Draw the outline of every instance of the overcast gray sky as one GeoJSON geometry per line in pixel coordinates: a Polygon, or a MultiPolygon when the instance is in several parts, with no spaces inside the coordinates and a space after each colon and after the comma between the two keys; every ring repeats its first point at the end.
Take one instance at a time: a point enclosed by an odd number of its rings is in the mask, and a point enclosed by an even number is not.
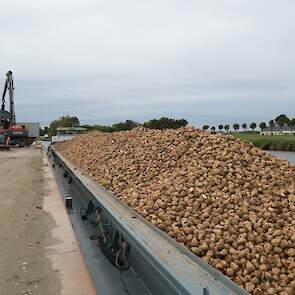
{"type": "Polygon", "coordinates": [[[184,117],[193,125],[261,121],[270,119],[281,112],[295,118],[295,0],[289,0],[230,0],[199,1],[195,0],[62,0],[14,0],[1,3],[0,16],[0,73],[3,77],[9,68],[14,72],[17,121],[38,121],[43,125],[64,114],[77,115],[82,123],[94,123],[109,124],[128,119],[140,121],[163,116],[184,117]]]}

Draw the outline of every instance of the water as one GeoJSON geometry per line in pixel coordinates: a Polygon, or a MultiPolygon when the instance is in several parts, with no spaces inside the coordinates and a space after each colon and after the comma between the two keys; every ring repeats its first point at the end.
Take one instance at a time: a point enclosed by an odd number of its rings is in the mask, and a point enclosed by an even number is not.
{"type": "Polygon", "coordinates": [[[270,151],[271,154],[277,157],[288,160],[291,163],[295,165],[295,152],[291,152],[279,151],[270,151]]]}
{"type": "Polygon", "coordinates": [[[42,141],[42,145],[43,145],[46,150],[51,143],[51,141],[42,141]]]}

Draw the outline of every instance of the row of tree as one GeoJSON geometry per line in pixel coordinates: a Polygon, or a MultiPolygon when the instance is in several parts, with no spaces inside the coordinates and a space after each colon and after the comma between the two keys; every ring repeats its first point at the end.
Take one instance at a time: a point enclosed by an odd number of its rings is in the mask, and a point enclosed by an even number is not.
{"type": "MultiPolygon", "coordinates": [[[[287,125],[288,126],[292,128],[295,127],[295,118],[290,119],[284,114],[282,114],[278,116],[273,120],[271,120],[267,123],[269,123],[269,127],[272,128],[276,126],[280,126],[281,128],[287,125]]],[[[246,131],[248,128],[247,122],[240,125],[241,124],[235,123],[231,127],[236,131],[240,129],[240,127],[246,131]]],[[[221,124],[217,126],[219,130],[222,131],[224,130],[228,132],[230,130],[231,126],[229,124],[223,125],[221,124]]],[[[209,127],[211,131],[216,131],[216,127],[214,126],[204,125],[202,130],[209,130],[209,127]]],[[[255,122],[251,122],[249,126],[252,131],[256,130],[257,125],[255,122]]],[[[259,124],[260,129],[264,129],[268,126],[267,125],[264,121],[259,124]]]]}
{"type": "Polygon", "coordinates": [[[58,119],[51,122],[50,126],[40,130],[40,134],[41,136],[46,134],[51,135],[55,135],[58,127],[76,127],[78,126],[86,128],[88,130],[98,130],[103,132],[126,131],[141,126],[148,128],[155,129],[175,129],[187,126],[188,122],[184,119],[175,119],[164,117],[159,119],[155,119],[145,122],[142,124],[131,120],[127,120],[123,122],[116,123],[111,126],[101,125],[84,125],[80,126],[79,118],[66,115],[68,116],[63,116],[58,119]]]}
{"type": "MultiPolygon", "coordinates": [[[[227,132],[230,130],[231,126],[231,125],[228,124],[224,125],[220,124],[219,126],[218,124],[218,129],[221,131],[225,130],[227,132]]],[[[207,130],[210,128],[211,131],[216,131],[216,127],[214,126],[204,125],[203,128],[203,130],[207,130]]],[[[236,123],[235,122],[232,126],[232,127],[235,131],[239,130],[240,128],[240,124],[236,123]]],[[[249,126],[253,131],[256,129],[257,125],[255,122],[252,122],[249,126]]],[[[247,123],[243,123],[241,126],[245,131],[246,129],[247,131],[248,127],[247,123]]],[[[266,128],[266,124],[264,123],[263,122],[259,125],[261,129],[266,128]],[[265,128],[264,125],[265,124],[265,128]]]]}
{"type": "MultiPolygon", "coordinates": [[[[111,126],[101,125],[81,125],[88,130],[98,130],[104,132],[124,131],[133,129],[134,128],[140,126],[153,129],[175,129],[187,126],[188,122],[184,119],[176,119],[164,117],[158,119],[153,119],[146,122],[142,124],[131,120],[127,120],[123,122],[116,123],[111,126]]],[[[66,115],[61,117],[58,119],[51,122],[50,126],[40,130],[40,134],[42,135],[46,134],[51,135],[55,135],[57,127],[75,127],[80,126],[80,120],[75,116],[70,116],[66,115]]],[[[281,114],[274,119],[268,122],[271,128],[277,126],[275,125],[282,127],[286,125],[291,127],[295,127],[295,118],[289,119],[285,114],[281,114]]],[[[240,127],[246,131],[248,128],[247,122],[240,125],[236,123],[231,126],[228,124],[224,125],[220,124],[217,128],[221,131],[229,131],[231,127],[236,131],[240,129],[240,127]]],[[[216,131],[216,126],[203,125],[203,130],[207,130],[216,131]]],[[[249,124],[250,129],[255,130],[258,125],[254,122],[249,124]]],[[[264,121],[259,124],[260,129],[264,129],[268,126],[264,121]]]]}
{"type": "Polygon", "coordinates": [[[188,122],[184,119],[175,119],[164,117],[163,117],[159,119],[153,119],[143,123],[143,124],[130,120],[126,120],[125,122],[121,122],[113,124],[112,126],[96,125],[84,125],[80,126],[83,127],[89,130],[99,130],[104,132],[125,131],[130,130],[137,127],[142,126],[146,128],[163,130],[161,129],[176,129],[178,128],[187,126],[188,122]]]}

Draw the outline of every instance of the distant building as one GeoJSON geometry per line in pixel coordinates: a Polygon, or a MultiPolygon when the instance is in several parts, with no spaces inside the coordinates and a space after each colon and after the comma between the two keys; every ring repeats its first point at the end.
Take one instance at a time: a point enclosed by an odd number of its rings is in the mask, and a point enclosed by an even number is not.
{"type": "Polygon", "coordinates": [[[295,128],[292,128],[286,125],[282,127],[278,126],[271,127],[269,126],[265,128],[260,131],[260,135],[290,135],[295,134],[295,128]]]}
{"type": "Polygon", "coordinates": [[[70,139],[80,134],[82,134],[86,132],[87,130],[86,128],[78,127],[60,127],[58,128],[57,129],[57,134],[56,136],[52,136],[52,143],[55,142],[65,141],[70,139]]]}

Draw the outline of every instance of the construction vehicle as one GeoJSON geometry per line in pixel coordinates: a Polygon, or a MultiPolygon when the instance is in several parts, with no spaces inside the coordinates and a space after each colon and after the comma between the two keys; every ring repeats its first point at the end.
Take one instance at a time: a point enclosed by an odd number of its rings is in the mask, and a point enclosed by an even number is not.
{"type": "Polygon", "coordinates": [[[4,86],[2,97],[2,101],[0,113],[0,131],[2,146],[7,146],[8,144],[12,146],[22,146],[29,145],[33,142],[28,136],[28,131],[24,125],[16,125],[16,118],[14,104],[14,84],[11,70],[6,73],[6,78],[4,86]],[[6,110],[6,97],[7,93],[9,97],[9,111],[6,110]]]}

